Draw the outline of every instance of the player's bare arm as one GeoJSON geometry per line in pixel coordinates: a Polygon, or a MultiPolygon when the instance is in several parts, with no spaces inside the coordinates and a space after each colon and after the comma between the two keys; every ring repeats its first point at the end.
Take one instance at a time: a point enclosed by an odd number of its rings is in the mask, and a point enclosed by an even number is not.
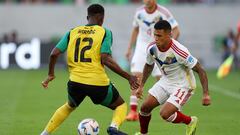
{"type": "Polygon", "coordinates": [[[179,40],[178,39],[180,35],[180,30],[178,26],[177,26],[173,28],[172,31],[172,38],[174,38],[175,40],[179,40]]]}
{"type": "Polygon", "coordinates": [[[131,84],[131,89],[137,89],[139,87],[138,80],[136,76],[133,76],[129,74],[125,71],[121,69],[121,68],[112,58],[112,56],[106,53],[102,53],[101,56],[101,60],[102,64],[106,65],[109,68],[113,71],[129,81],[130,86],[131,84]]]}
{"type": "Polygon", "coordinates": [[[43,81],[42,80],[42,85],[44,88],[48,88],[48,83],[51,81],[55,78],[54,71],[55,65],[58,58],[61,53],[61,51],[57,48],[55,47],[52,51],[50,55],[49,69],[48,73],[48,77],[43,81]]]}
{"type": "Polygon", "coordinates": [[[136,42],[137,37],[139,32],[139,27],[134,27],[132,31],[130,42],[128,46],[127,52],[126,53],[126,57],[128,60],[129,61],[130,61],[132,54],[132,50],[133,46],[136,42]]]}
{"type": "Polygon", "coordinates": [[[208,80],[207,75],[205,71],[202,67],[198,61],[197,63],[193,68],[193,69],[197,74],[198,72],[198,76],[199,76],[203,91],[202,105],[203,104],[205,106],[207,106],[211,104],[211,99],[209,94],[208,85],[208,80]]]}
{"type": "Polygon", "coordinates": [[[146,63],[143,70],[143,74],[142,79],[140,83],[140,85],[136,92],[136,96],[141,99],[142,99],[143,93],[143,89],[144,85],[151,73],[154,67],[154,64],[150,65],[146,63]]]}

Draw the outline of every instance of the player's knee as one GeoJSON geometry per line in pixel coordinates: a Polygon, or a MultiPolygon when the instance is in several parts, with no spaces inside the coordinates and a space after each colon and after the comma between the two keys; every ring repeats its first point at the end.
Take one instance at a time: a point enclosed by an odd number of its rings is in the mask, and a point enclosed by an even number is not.
{"type": "Polygon", "coordinates": [[[78,106],[75,104],[71,102],[68,102],[68,106],[72,108],[73,109],[77,108],[78,106]]]}
{"type": "Polygon", "coordinates": [[[120,96],[119,96],[116,101],[115,101],[111,104],[107,106],[109,108],[113,110],[114,110],[119,106],[123,105],[125,102],[120,96]]]}
{"type": "Polygon", "coordinates": [[[163,117],[161,118],[167,121],[168,119],[171,115],[169,115],[167,111],[161,110],[160,112],[160,116],[163,117]]]}
{"type": "Polygon", "coordinates": [[[151,109],[146,105],[143,104],[141,107],[140,111],[144,113],[151,113],[151,109]]]}

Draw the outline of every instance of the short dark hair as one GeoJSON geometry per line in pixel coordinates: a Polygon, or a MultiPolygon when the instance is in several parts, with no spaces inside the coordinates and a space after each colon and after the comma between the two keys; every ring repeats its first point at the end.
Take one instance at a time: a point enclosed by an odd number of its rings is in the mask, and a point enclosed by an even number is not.
{"type": "Polygon", "coordinates": [[[104,7],[102,5],[98,4],[92,4],[87,8],[88,16],[92,16],[98,14],[104,15],[104,7]]]}
{"type": "Polygon", "coordinates": [[[159,30],[163,29],[165,31],[171,31],[171,26],[168,21],[164,20],[162,20],[158,21],[154,26],[154,29],[159,30]]]}

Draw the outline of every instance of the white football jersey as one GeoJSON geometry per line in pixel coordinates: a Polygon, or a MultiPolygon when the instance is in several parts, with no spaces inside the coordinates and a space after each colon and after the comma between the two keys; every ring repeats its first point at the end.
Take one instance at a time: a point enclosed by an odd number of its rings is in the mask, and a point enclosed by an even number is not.
{"type": "Polygon", "coordinates": [[[155,23],[159,21],[160,20],[167,20],[170,24],[172,28],[174,28],[179,25],[173,16],[169,11],[169,10],[164,7],[160,5],[157,5],[157,9],[152,13],[147,13],[144,6],[143,6],[138,9],[137,10],[134,17],[133,26],[135,27],[139,27],[139,32],[136,43],[136,50],[141,51],[144,53],[146,52],[146,49],[149,43],[150,43],[155,40],[154,39],[153,32],[155,23]]]}
{"type": "Polygon", "coordinates": [[[147,64],[151,65],[155,62],[161,71],[163,75],[159,81],[163,81],[165,85],[170,85],[191,89],[195,89],[196,87],[196,83],[194,75],[192,69],[196,64],[197,63],[197,59],[191,55],[187,48],[185,47],[177,41],[173,39],[169,45],[169,49],[165,51],[160,51],[155,43],[156,42],[151,43],[147,48],[147,64]]]}

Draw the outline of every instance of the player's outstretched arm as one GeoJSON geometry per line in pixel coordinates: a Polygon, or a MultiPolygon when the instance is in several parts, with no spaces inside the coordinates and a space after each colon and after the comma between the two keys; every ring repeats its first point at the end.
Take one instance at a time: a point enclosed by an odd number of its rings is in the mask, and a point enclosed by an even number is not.
{"type": "Polygon", "coordinates": [[[150,65],[146,63],[144,67],[143,72],[142,80],[140,80],[140,85],[136,92],[136,96],[141,99],[142,99],[143,95],[143,90],[145,83],[152,72],[153,68],[154,68],[154,64],[150,65]]]}
{"type": "Polygon", "coordinates": [[[131,89],[137,89],[139,86],[137,77],[129,74],[126,71],[122,70],[122,69],[112,58],[112,56],[106,53],[102,53],[101,56],[101,60],[102,64],[106,65],[109,68],[113,71],[129,81],[129,83],[131,87],[131,89]]]}
{"type": "Polygon", "coordinates": [[[55,65],[58,58],[61,53],[61,51],[57,48],[55,47],[52,51],[50,55],[49,69],[48,73],[48,77],[43,81],[42,80],[42,85],[44,88],[48,88],[48,83],[51,81],[55,78],[54,71],[55,65]]]}
{"type": "Polygon", "coordinates": [[[208,85],[208,80],[207,75],[205,71],[202,67],[198,61],[197,63],[193,68],[194,71],[197,72],[200,79],[201,85],[202,85],[203,93],[202,104],[205,106],[207,106],[211,104],[211,99],[209,94],[208,85]]]}

